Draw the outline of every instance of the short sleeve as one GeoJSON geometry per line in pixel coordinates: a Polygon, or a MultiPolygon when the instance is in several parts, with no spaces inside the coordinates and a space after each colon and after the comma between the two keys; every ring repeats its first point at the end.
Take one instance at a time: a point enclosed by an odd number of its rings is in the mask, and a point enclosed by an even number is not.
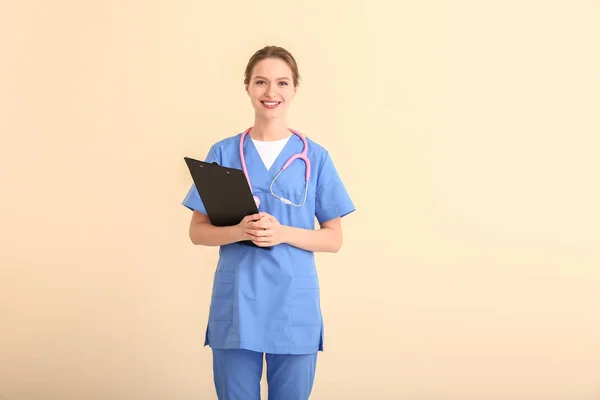
{"type": "Polygon", "coordinates": [[[318,173],[317,181],[315,214],[320,224],[338,217],[342,217],[354,211],[355,207],[345,187],[328,152],[326,152],[324,161],[318,173]]]}
{"type": "MultiPolygon", "coordinates": [[[[191,210],[195,210],[204,214],[207,214],[207,212],[197,190],[196,186],[192,182],[192,184],[182,203],[186,207],[191,210]]],[[[209,150],[209,151],[204,161],[210,163],[214,162],[221,163],[214,146],[209,150]]]]}

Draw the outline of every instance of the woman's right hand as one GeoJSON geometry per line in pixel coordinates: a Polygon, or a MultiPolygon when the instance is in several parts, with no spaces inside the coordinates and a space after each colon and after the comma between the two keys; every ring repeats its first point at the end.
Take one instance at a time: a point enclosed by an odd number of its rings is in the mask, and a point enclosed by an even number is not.
{"type": "Polygon", "coordinates": [[[250,240],[253,238],[247,234],[246,229],[250,226],[248,226],[250,222],[262,220],[263,216],[259,213],[257,214],[249,215],[243,218],[241,222],[237,225],[237,229],[239,237],[242,238],[239,240],[250,240]]]}

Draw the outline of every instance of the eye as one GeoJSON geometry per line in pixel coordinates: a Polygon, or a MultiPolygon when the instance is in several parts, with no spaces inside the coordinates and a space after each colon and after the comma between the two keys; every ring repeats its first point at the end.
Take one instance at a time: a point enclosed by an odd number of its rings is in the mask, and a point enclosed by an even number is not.
{"type": "Polygon", "coordinates": [[[256,84],[259,85],[264,83],[264,80],[260,80],[256,81],[256,84]]]}
{"type": "Polygon", "coordinates": [[[280,82],[281,85],[287,86],[289,84],[286,82],[280,82]]]}

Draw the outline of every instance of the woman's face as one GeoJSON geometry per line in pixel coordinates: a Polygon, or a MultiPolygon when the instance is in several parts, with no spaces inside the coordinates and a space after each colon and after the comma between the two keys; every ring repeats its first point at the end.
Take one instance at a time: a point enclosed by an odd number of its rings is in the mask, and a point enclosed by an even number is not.
{"type": "Polygon", "coordinates": [[[285,61],[274,58],[268,58],[258,62],[254,67],[250,81],[246,86],[246,90],[249,95],[257,116],[267,119],[271,119],[284,117],[287,110],[296,92],[296,88],[293,81],[292,71],[285,61]]]}

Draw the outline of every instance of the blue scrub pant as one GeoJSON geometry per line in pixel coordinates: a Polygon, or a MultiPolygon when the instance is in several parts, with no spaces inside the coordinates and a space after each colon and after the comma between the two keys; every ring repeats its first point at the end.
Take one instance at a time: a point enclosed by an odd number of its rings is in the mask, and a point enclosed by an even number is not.
{"type": "MultiPolygon", "coordinates": [[[[223,350],[219,349],[212,349],[213,355],[213,365],[214,381],[218,400],[260,400],[260,382],[262,377],[264,353],[240,349],[223,350]]],[[[266,354],[268,394],[268,400],[308,400],[312,389],[316,370],[317,353],[305,355],[271,354],[266,354]]]]}

